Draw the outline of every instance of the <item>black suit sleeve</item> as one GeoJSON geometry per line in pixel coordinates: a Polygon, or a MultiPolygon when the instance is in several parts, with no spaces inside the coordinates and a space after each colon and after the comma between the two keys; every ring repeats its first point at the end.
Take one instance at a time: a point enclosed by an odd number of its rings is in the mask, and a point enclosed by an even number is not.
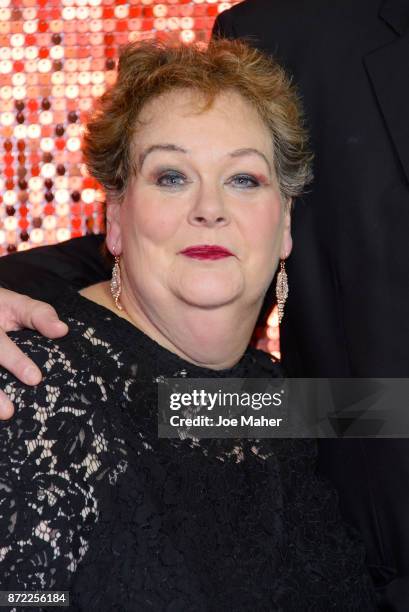
{"type": "Polygon", "coordinates": [[[34,298],[52,302],[68,285],[78,290],[89,285],[109,278],[111,268],[102,255],[101,251],[105,236],[99,235],[91,235],[85,237],[73,239],[56,245],[37,248],[0,258],[0,286],[29,295],[34,298]]]}

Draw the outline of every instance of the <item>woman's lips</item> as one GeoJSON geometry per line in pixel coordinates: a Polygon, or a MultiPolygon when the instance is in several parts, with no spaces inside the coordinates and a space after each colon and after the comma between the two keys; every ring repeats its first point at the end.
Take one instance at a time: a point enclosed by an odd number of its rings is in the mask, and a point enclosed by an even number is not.
{"type": "Polygon", "coordinates": [[[196,246],[189,247],[181,251],[181,254],[193,258],[201,260],[206,259],[214,260],[232,256],[234,255],[227,249],[223,247],[216,245],[198,245],[196,246]]]}

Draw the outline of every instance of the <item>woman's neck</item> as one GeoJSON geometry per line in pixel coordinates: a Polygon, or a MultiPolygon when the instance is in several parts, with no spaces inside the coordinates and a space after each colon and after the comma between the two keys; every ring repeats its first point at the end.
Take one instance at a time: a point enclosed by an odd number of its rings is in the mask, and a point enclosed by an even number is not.
{"type": "Polygon", "coordinates": [[[142,305],[134,298],[123,293],[121,297],[122,310],[117,309],[110,292],[109,282],[102,282],[79,291],[81,295],[109,309],[119,316],[124,318],[160,345],[187,361],[201,367],[219,370],[232,367],[240,360],[248,345],[255,325],[258,312],[254,308],[246,314],[235,305],[211,309],[202,309],[182,303],[169,304],[165,310],[160,308],[154,311],[145,312],[142,305]]]}

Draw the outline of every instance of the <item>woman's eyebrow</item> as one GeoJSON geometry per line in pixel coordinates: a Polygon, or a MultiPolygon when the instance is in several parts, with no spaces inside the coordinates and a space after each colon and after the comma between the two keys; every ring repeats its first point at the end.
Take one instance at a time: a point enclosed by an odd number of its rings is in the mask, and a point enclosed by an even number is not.
{"type": "MultiPolygon", "coordinates": [[[[140,171],[147,156],[151,153],[158,150],[161,151],[169,151],[180,152],[185,154],[189,151],[178,145],[170,143],[159,143],[151,145],[142,151],[139,156],[138,161],[139,172],[140,171]]],[[[264,153],[254,148],[249,147],[247,148],[241,148],[231,152],[229,154],[230,157],[238,157],[251,154],[255,154],[263,159],[271,172],[272,168],[270,162],[264,153]]]]}
{"type": "Polygon", "coordinates": [[[183,153],[187,153],[187,150],[177,145],[169,143],[162,144],[155,144],[148,147],[141,152],[138,159],[138,166],[140,171],[144,162],[147,156],[154,151],[158,150],[165,151],[174,151],[183,153]]]}
{"type": "Polygon", "coordinates": [[[272,169],[271,164],[266,155],[257,149],[253,148],[241,148],[234,151],[229,154],[232,157],[238,157],[250,154],[255,154],[263,159],[266,163],[271,173],[272,169]]]}

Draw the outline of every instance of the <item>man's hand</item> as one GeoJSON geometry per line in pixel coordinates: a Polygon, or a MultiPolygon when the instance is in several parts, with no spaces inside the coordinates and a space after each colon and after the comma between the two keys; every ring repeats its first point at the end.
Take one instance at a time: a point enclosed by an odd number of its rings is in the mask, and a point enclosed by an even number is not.
{"type": "MultiPolygon", "coordinates": [[[[36,330],[45,336],[52,339],[66,335],[69,327],[59,319],[55,310],[48,304],[8,290],[0,288],[0,365],[8,370],[25,384],[32,385],[38,384],[42,378],[41,371],[13,342],[5,333],[25,328],[36,330]]],[[[8,419],[14,414],[14,407],[3,391],[0,389],[0,420],[8,419]]]]}

